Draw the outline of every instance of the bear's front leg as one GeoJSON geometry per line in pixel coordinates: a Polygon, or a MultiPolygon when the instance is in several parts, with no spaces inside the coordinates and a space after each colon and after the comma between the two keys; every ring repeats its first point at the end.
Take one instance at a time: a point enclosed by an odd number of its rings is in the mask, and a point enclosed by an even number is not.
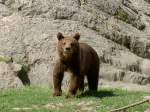
{"type": "Polygon", "coordinates": [[[61,86],[64,75],[64,71],[62,66],[58,63],[57,63],[54,68],[53,74],[53,78],[54,90],[53,96],[61,96],[62,93],[61,86]]]}
{"type": "Polygon", "coordinates": [[[54,90],[53,96],[61,96],[62,92],[61,87],[61,83],[63,78],[63,74],[58,73],[53,76],[54,90]]]}
{"type": "Polygon", "coordinates": [[[69,90],[67,96],[66,95],[67,98],[74,97],[79,87],[80,82],[80,78],[79,74],[73,73],[71,76],[70,81],[69,90]]]}

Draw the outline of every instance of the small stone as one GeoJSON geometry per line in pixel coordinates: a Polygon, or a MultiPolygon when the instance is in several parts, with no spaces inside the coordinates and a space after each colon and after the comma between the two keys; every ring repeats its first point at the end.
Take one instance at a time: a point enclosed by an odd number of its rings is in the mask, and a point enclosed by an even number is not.
{"type": "Polygon", "coordinates": [[[33,108],[25,107],[23,108],[11,108],[14,110],[31,110],[33,108]]]}
{"type": "Polygon", "coordinates": [[[150,109],[148,109],[143,112],[150,112],[150,109]]]}

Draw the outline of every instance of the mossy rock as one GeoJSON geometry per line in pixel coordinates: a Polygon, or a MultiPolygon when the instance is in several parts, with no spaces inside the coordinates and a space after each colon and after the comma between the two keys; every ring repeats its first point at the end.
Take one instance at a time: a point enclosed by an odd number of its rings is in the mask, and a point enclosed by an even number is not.
{"type": "Polygon", "coordinates": [[[7,63],[12,61],[12,58],[10,57],[4,56],[0,56],[0,62],[6,62],[7,63]]]}

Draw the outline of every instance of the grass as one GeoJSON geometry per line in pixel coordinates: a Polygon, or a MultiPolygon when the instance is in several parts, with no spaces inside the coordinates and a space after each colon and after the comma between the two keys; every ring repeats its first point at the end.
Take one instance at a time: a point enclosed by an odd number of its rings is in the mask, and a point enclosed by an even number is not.
{"type": "MultiPolygon", "coordinates": [[[[93,93],[85,92],[85,93],[81,95],[77,94],[76,98],[66,99],[65,97],[65,93],[60,97],[54,97],[53,98],[51,89],[46,88],[32,87],[25,87],[25,88],[13,90],[8,90],[0,91],[0,112],[78,112],[107,112],[111,109],[120,107],[142,100],[144,96],[150,95],[150,91],[149,93],[143,92],[130,92],[117,89],[100,89],[97,93],[93,93]]],[[[137,106],[128,110],[128,112],[142,112],[148,108],[150,106],[147,104],[144,104],[137,106]]]]}

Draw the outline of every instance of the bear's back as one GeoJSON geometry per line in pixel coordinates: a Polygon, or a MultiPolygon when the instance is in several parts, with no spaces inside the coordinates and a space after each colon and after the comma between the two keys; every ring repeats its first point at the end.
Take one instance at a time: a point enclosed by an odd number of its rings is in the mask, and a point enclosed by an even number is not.
{"type": "Polygon", "coordinates": [[[98,55],[94,49],[92,47],[85,43],[81,43],[79,44],[80,46],[80,66],[81,72],[85,73],[86,74],[85,72],[89,72],[88,69],[89,71],[91,67],[93,67],[97,68],[98,67],[99,69],[99,59],[98,55]]]}

